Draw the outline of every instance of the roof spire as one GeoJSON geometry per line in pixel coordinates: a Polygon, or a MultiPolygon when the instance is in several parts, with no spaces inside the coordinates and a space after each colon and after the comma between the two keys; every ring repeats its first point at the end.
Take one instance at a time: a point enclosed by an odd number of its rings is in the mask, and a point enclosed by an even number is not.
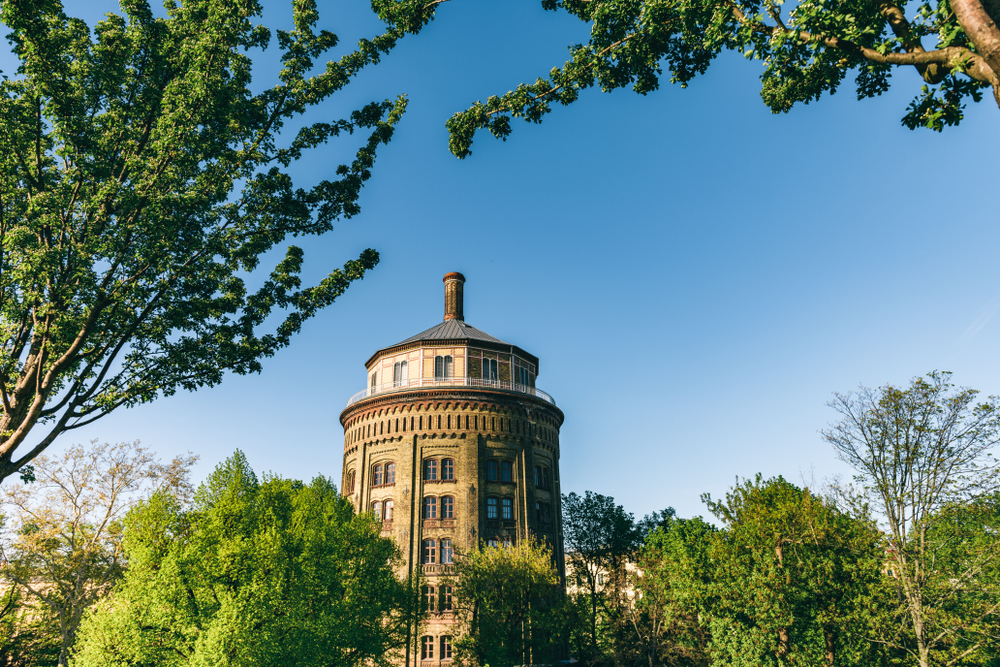
{"type": "Polygon", "coordinates": [[[456,272],[452,272],[445,275],[443,279],[445,286],[445,308],[444,321],[454,319],[460,321],[464,321],[463,305],[463,285],[465,281],[465,277],[460,273],[456,272]]]}

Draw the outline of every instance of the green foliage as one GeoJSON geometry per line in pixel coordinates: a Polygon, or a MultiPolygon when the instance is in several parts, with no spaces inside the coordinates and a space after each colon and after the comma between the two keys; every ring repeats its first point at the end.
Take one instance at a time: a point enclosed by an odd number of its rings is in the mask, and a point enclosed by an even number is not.
{"type": "Polygon", "coordinates": [[[394,650],[404,645],[415,593],[393,573],[400,560],[394,541],[380,537],[381,528],[367,514],[355,516],[348,500],[339,497],[331,481],[320,477],[308,484],[272,477],[260,483],[240,452],[219,466],[197,492],[192,509],[186,510],[169,494],[159,494],[130,513],[125,522],[125,547],[130,568],[112,596],[85,620],[80,632],[74,667],[113,667],[222,665],[347,667],[362,663],[389,664],[394,650]]]}
{"type": "Polygon", "coordinates": [[[557,652],[567,616],[558,590],[559,576],[554,568],[550,548],[530,537],[510,547],[479,547],[457,557],[455,569],[456,580],[449,582],[454,588],[456,611],[463,631],[454,644],[456,662],[461,665],[505,665],[543,663],[552,659],[557,652]]]}
{"type": "Polygon", "coordinates": [[[225,372],[260,372],[262,360],[288,344],[305,323],[378,263],[378,252],[368,249],[314,286],[301,286],[302,249],[290,245],[270,275],[254,290],[247,286],[248,273],[257,270],[261,257],[293,237],[326,233],[337,218],[357,215],[359,191],[371,174],[378,146],[389,141],[406,105],[405,98],[373,102],[347,115],[295,127],[298,117],[336,93],[393,47],[401,33],[398,29],[359,43],[357,49],[321,67],[317,60],[339,42],[334,34],[317,28],[316,0],[292,1],[295,30],[276,32],[282,68],[275,82],[251,82],[251,54],[268,46],[272,31],[253,22],[262,10],[259,1],[168,0],[164,17],[155,16],[146,0],[130,0],[93,27],[66,15],[58,0],[0,4],[0,16],[21,66],[0,85],[0,481],[23,467],[62,432],[89,424],[117,408],[220,382],[225,372]],[[368,135],[351,161],[307,188],[295,185],[288,168],[307,151],[356,130],[368,135]],[[27,446],[28,433],[41,424],[46,432],[27,446]]]}
{"type": "MultiPolygon", "coordinates": [[[[504,141],[509,136],[513,117],[538,124],[556,106],[576,103],[582,91],[595,86],[606,92],[628,87],[644,95],[659,88],[664,69],[669,70],[669,81],[684,87],[706,70],[720,53],[728,50],[763,63],[761,98],[774,113],[785,113],[798,103],[806,104],[838,89],[853,71],[858,99],[879,95],[888,89],[893,67],[914,66],[927,85],[903,118],[903,125],[938,130],[961,121],[966,99],[982,100],[982,88],[1000,84],[991,44],[972,44],[948,0],[935,0],[910,7],[904,2],[849,0],[800,0],[787,6],[779,0],[541,0],[544,9],[564,11],[589,25],[589,41],[569,47],[570,59],[533,83],[522,83],[513,90],[478,102],[447,120],[450,150],[459,158],[467,157],[476,131],[485,130],[504,141]],[[920,39],[929,36],[937,43],[927,51],[920,39]]],[[[377,14],[399,30],[418,33],[433,17],[439,3],[416,0],[372,0],[377,14]]]]}
{"type": "Polygon", "coordinates": [[[60,633],[57,620],[51,610],[39,604],[33,604],[20,587],[15,585],[6,587],[0,599],[0,667],[54,667],[58,661],[61,649],[60,633]]]}
{"type": "Polygon", "coordinates": [[[848,516],[820,498],[779,478],[764,480],[759,474],[755,480],[736,485],[721,502],[704,498],[711,512],[725,524],[725,530],[713,535],[710,553],[713,564],[710,605],[713,664],[753,667],[764,666],[866,664],[874,661],[873,647],[866,639],[871,602],[883,577],[884,553],[880,536],[871,523],[848,516]]]}

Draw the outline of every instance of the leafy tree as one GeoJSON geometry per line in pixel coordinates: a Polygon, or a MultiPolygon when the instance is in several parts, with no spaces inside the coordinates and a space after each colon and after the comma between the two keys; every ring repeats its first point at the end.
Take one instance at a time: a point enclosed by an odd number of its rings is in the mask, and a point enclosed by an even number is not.
{"type": "Polygon", "coordinates": [[[53,614],[46,608],[31,603],[19,586],[8,584],[0,597],[0,667],[50,667],[57,664],[61,649],[59,628],[53,614]]]}
{"type": "Polygon", "coordinates": [[[971,637],[988,617],[996,618],[998,598],[986,605],[961,606],[969,613],[955,613],[955,599],[971,600],[985,566],[993,567],[1000,554],[1000,544],[988,524],[982,524],[985,536],[976,539],[961,537],[966,523],[965,507],[972,507],[1000,488],[1000,469],[991,451],[1000,440],[1000,403],[995,396],[976,404],[976,390],[952,388],[949,373],[933,372],[925,378],[914,378],[906,389],[888,385],[875,390],[863,387],[856,392],[836,395],[831,405],[843,418],[822,433],[855,472],[854,483],[838,487],[840,500],[855,508],[872,506],[889,541],[888,558],[900,602],[894,612],[895,625],[886,641],[906,651],[923,667],[947,650],[976,651],[982,647],[971,637]]]}
{"type": "MultiPolygon", "coordinates": [[[[589,41],[570,47],[570,60],[533,83],[519,85],[512,91],[477,102],[448,120],[451,151],[460,158],[468,156],[475,132],[483,128],[502,140],[510,134],[512,117],[539,123],[555,103],[566,105],[578,101],[581,90],[596,86],[606,92],[628,86],[641,95],[658,89],[664,66],[670,71],[670,82],[685,86],[705,71],[722,51],[734,51],[763,63],[761,98],[774,113],[787,112],[796,104],[818,100],[825,92],[834,93],[853,71],[858,99],[877,96],[888,90],[894,69],[914,67],[924,83],[901,120],[908,128],[926,127],[937,131],[961,121],[967,99],[979,102],[988,87],[1000,106],[1000,4],[995,0],[933,0],[909,5],[891,0],[799,0],[786,8],[781,0],[541,0],[544,9],[565,11],[589,25],[589,41]]],[[[418,33],[435,15],[437,7],[449,0],[373,0],[378,15],[401,29],[418,33]]]]}
{"type": "Polygon", "coordinates": [[[589,604],[588,623],[589,646],[587,659],[598,660],[606,651],[606,647],[600,645],[599,634],[600,621],[607,613],[620,611],[624,603],[623,595],[626,587],[626,563],[633,559],[642,543],[643,531],[637,526],[633,516],[615,503],[612,497],[586,491],[584,497],[574,493],[562,496],[564,542],[568,565],[568,584],[583,591],[589,604]]]}
{"type": "Polygon", "coordinates": [[[880,536],[871,524],[839,512],[832,504],[778,477],[764,481],[760,475],[737,485],[719,502],[703,496],[711,512],[725,524],[725,529],[713,535],[710,553],[713,563],[710,611],[711,649],[715,663],[735,666],[850,665],[873,663],[872,646],[862,638],[867,632],[865,601],[877,590],[883,564],[880,536]]]}
{"type": "Polygon", "coordinates": [[[462,554],[456,559],[455,572],[456,578],[450,582],[455,592],[455,609],[463,631],[454,644],[456,662],[461,665],[506,665],[543,663],[552,658],[562,635],[559,585],[559,576],[553,564],[551,551],[546,545],[529,536],[512,546],[491,547],[481,546],[462,554]]]}
{"type": "MultiPolygon", "coordinates": [[[[25,613],[53,620],[59,665],[67,664],[78,626],[85,611],[106,594],[121,573],[124,566],[120,523],[129,509],[159,488],[181,496],[188,492],[187,474],[197,457],[177,457],[169,464],[161,464],[149,450],[138,443],[99,444],[96,440],[87,447],[76,445],[66,448],[59,457],[39,456],[34,463],[34,482],[28,485],[8,487],[0,497],[8,518],[3,540],[4,567],[0,569],[0,581],[34,603],[25,613]]],[[[35,624],[34,632],[40,632],[41,625],[35,624]]]]}
{"type": "Polygon", "coordinates": [[[318,476],[311,484],[271,477],[260,483],[239,452],[218,467],[196,493],[192,509],[186,511],[173,496],[162,492],[131,511],[125,521],[125,551],[130,566],[117,589],[86,618],[80,630],[74,667],[175,667],[201,665],[323,667],[391,664],[394,650],[404,645],[415,593],[393,573],[401,559],[394,541],[380,537],[381,527],[368,514],[354,515],[349,500],[339,497],[331,481],[318,476]]]}
{"type": "Polygon", "coordinates": [[[688,519],[677,518],[671,512],[658,515],[658,526],[646,539],[630,577],[635,590],[635,602],[625,608],[626,623],[633,632],[616,646],[615,656],[618,663],[678,666],[707,666],[709,662],[708,648],[709,638],[705,624],[700,620],[706,613],[705,594],[711,579],[711,565],[709,561],[709,546],[715,529],[699,517],[688,519]]]}
{"type": "Polygon", "coordinates": [[[251,85],[251,53],[270,44],[271,30],[252,21],[262,12],[259,1],[165,0],[165,16],[155,16],[146,0],[121,0],[121,15],[110,14],[93,28],[65,14],[59,0],[0,3],[0,17],[20,64],[15,77],[0,79],[0,481],[23,467],[67,430],[85,426],[115,410],[220,382],[225,372],[260,372],[262,360],[286,345],[307,319],[329,305],[378,261],[378,254],[369,248],[311,288],[301,285],[302,249],[293,245],[257,290],[247,290],[246,275],[258,268],[260,258],[290,237],[327,233],[337,218],[357,215],[359,191],[370,175],[378,145],[389,142],[406,100],[373,102],[343,118],[302,125],[295,120],[333,95],[396,44],[398,29],[359,43],[356,50],[319,68],[316,61],[339,42],[335,34],[319,29],[316,0],[292,1],[295,29],[276,33],[282,67],[276,81],[251,85]],[[310,187],[296,187],[289,169],[305,152],[337,136],[357,131],[370,132],[352,161],[310,187]],[[265,319],[283,313],[273,330],[264,326],[265,319]]]}

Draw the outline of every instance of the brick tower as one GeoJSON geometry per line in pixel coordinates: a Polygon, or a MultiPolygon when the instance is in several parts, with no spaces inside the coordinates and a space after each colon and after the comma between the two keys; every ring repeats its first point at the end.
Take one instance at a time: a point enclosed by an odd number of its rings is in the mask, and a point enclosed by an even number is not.
{"type": "Polygon", "coordinates": [[[438,581],[449,572],[455,553],[482,544],[509,545],[531,533],[549,543],[563,579],[563,551],[559,481],[559,430],[564,418],[551,396],[536,388],[539,359],[464,322],[462,273],[445,274],[445,311],[443,323],[377,352],[366,362],[367,387],[353,396],[339,418],[346,432],[342,487],[359,511],[372,511],[382,520],[383,534],[395,538],[404,556],[403,576],[422,570],[428,585],[425,591],[432,612],[408,651],[405,664],[433,665],[450,660],[453,619],[449,589],[438,581]]]}

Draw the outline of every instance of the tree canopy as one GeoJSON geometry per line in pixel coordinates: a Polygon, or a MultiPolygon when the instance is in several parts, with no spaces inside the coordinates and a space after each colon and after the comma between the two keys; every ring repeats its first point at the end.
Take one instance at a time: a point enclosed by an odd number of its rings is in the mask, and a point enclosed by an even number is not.
{"type": "MultiPolygon", "coordinates": [[[[918,2],[883,0],[799,0],[790,4],[779,0],[541,0],[544,9],[566,12],[589,25],[588,42],[570,46],[570,59],[533,82],[520,84],[512,91],[476,102],[447,121],[451,151],[461,159],[468,155],[476,131],[484,129],[502,140],[510,134],[513,117],[537,123],[557,105],[576,103],[582,90],[596,86],[605,92],[628,87],[643,95],[658,89],[665,69],[669,70],[669,81],[685,87],[697,76],[705,73],[722,51],[733,51],[763,63],[761,98],[774,113],[788,112],[796,103],[808,103],[836,90],[852,75],[858,100],[876,96],[888,90],[893,72],[901,67],[914,68],[922,81],[901,122],[910,129],[924,127],[939,131],[962,120],[966,101],[981,101],[986,88],[1000,107],[1000,3],[995,0],[929,0],[918,2]]],[[[378,15],[403,31],[419,32],[448,0],[372,0],[378,15]]]]}
{"type": "Polygon", "coordinates": [[[273,477],[260,482],[239,452],[221,465],[197,491],[192,508],[184,509],[173,494],[160,493],[130,512],[125,522],[125,551],[129,566],[119,587],[82,623],[73,663],[79,667],[182,667],[198,665],[332,667],[390,663],[395,650],[403,646],[416,604],[411,589],[394,574],[401,557],[393,540],[381,537],[381,526],[369,514],[355,515],[351,505],[325,477],[307,484],[273,477]]]}
{"type": "Polygon", "coordinates": [[[303,250],[291,245],[267,278],[248,280],[264,255],[291,237],[326,233],[337,218],[357,215],[359,191],[370,175],[378,147],[390,140],[406,99],[375,101],[346,115],[306,124],[296,121],[309,109],[327,100],[396,44],[399,29],[360,42],[356,50],[322,66],[319,59],[339,43],[336,35],[317,28],[319,17],[315,0],[292,1],[294,29],[275,33],[282,69],[274,82],[251,81],[252,56],[270,45],[273,31],[253,21],[262,12],[258,1],[166,0],[164,16],[155,15],[146,0],[122,0],[120,16],[112,13],[92,27],[66,14],[58,0],[0,3],[0,16],[20,66],[0,81],[0,481],[21,468],[66,430],[84,426],[118,408],[220,382],[225,372],[259,372],[262,360],[287,344],[304,322],[331,303],[378,262],[378,252],[368,249],[314,286],[302,287],[303,250]],[[354,158],[305,188],[294,183],[289,168],[308,150],[356,130],[367,134],[354,158]]]}

